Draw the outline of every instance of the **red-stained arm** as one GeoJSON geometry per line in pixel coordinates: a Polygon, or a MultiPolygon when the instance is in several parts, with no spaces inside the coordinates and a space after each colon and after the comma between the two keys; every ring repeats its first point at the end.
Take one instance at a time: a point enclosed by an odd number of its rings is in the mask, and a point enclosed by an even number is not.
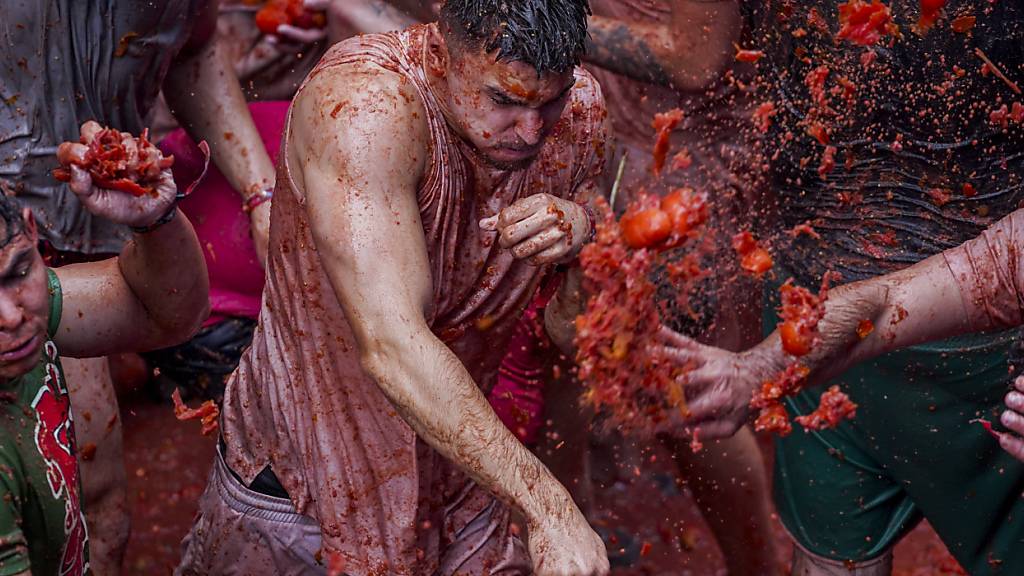
{"type": "Polygon", "coordinates": [[[585,60],[598,66],[643,82],[672,86],[681,91],[700,91],[716,80],[733,58],[733,44],[739,36],[741,21],[738,2],[734,0],[671,0],[672,15],[669,22],[664,24],[637,23],[593,15],[589,20],[589,35],[585,60]]]}
{"type": "Polygon", "coordinates": [[[296,183],[305,196],[313,234],[322,263],[358,343],[363,369],[420,437],[493,494],[523,512],[530,524],[531,551],[547,558],[552,568],[565,567],[570,554],[592,567],[604,550],[565,490],[547,469],[505,428],[458,357],[433,334],[426,320],[432,299],[431,272],[415,193],[429,158],[428,116],[415,92],[395,74],[371,67],[350,66],[325,70],[296,97],[288,158],[296,183]],[[349,102],[339,113],[331,114],[342,101],[349,102]],[[536,549],[536,542],[553,543],[536,549]]]}
{"type": "MultiPolygon", "coordinates": [[[[808,386],[825,382],[857,364],[893,350],[955,335],[1024,324],[1024,279],[1019,249],[1024,245],[1024,211],[1017,211],[992,226],[976,239],[895,273],[838,287],[830,291],[823,319],[818,323],[819,337],[810,353],[798,360],[809,369],[808,386]],[[865,338],[858,336],[858,327],[867,320],[875,327],[865,338]]],[[[777,330],[758,345],[742,353],[733,353],[700,344],[679,335],[668,335],[666,354],[680,362],[694,362],[700,367],[688,375],[688,390],[693,391],[690,424],[697,423],[710,438],[732,435],[747,419],[752,391],[766,379],[771,378],[795,360],[784,353],[777,330]]]]}
{"type": "MultiPolygon", "coordinates": [[[[174,115],[197,141],[206,140],[210,145],[214,162],[242,198],[247,198],[261,190],[273,186],[275,178],[274,168],[252,119],[232,64],[216,33],[217,1],[205,2],[197,17],[193,35],[171,67],[164,84],[164,93],[174,115]]],[[[265,263],[269,223],[269,204],[263,204],[252,213],[253,234],[259,258],[265,263]]]]}
{"type": "Polygon", "coordinates": [[[899,272],[838,288],[830,297],[826,305],[827,313],[821,324],[822,344],[814,362],[822,368],[814,372],[814,381],[823,381],[862,361],[895,349],[960,334],[1024,325],[1024,210],[1018,210],[994,224],[978,237],[899,272]],[[856,335],[856,328],[862,319],[872,320],[876,328],[868,337],[861,340],[856,335]]]}

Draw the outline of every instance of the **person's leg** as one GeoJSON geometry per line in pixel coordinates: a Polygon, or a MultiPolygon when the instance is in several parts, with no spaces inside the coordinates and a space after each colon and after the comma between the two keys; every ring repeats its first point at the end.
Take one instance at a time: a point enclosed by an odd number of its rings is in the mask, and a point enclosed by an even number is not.
{"type": "Polygon", "coordinates": [[[93,573],[98,576],[119,575],[130,532],[130,516],[127,506],[127,482],[123,456],[123,439],[117,399],[114,391],[106,358],[79,359],[63,358],[62,362],[71,397],[82,482],[82,497],[90,538],[90,561],[93,573]]]}
{"type": "Polygon", "coordinates": [[[772,535],[770,496],[763,458],[755,437],[749,429],[745,427],[730,439],[706,442],[701,452],[693,453],[688,441],[667,438],[662,441],[673,452],[681,475],[686,481],[706,521],[713,532],[721,550],[731,576],[778,574],[779,562],[772,535]]]}

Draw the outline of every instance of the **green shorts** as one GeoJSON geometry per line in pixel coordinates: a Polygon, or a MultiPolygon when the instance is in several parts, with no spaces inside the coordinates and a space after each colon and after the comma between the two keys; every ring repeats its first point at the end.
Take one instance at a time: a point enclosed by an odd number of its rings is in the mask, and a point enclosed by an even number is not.
{"type": "MultiPolygon", "coordinates": [[[[970,574],[1024,574],[1024,465],[1006,454],[981,426],[969,421],[980,416],[996,422],[1011,379],[1008,354],[1018,336],[1017,330],[988,335],[975,335],[903,349],[855,367],[834,381],[859,405],[856,417],[833,430],[806,432],[796,423],[792,434],[775,442],[774,500],[783,523],[798,543],[815,554],[836,560],[865,561],[883,554],[925,517],[957,559],[970,574]]],[[[817,406],[823,385],[786,400],[790,416],[809,413],[817,406]]],[[[774,301],[766,313],[766,329],[775,327],[774,301]]]]}

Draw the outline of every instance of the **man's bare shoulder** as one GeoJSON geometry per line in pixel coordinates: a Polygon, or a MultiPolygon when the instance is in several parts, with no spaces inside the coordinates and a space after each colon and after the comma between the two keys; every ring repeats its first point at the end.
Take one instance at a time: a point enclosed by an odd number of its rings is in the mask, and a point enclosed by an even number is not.
{"type": "Polygon", "coordinates": [[[351,126],[351,121],[358,121],[360,126],[367,125],[388,129],[399,123],[419,124],[427,128],[426,110],[412,82],[400,73],[385,69],[371,62],[355,62],[336,65],[322,71],[312,78],[296,96],[294,103],[297,122],[318,118],[317,124],[326,123],[340,127],[351,126]]]}
{"type": "Polygon", "coordinates": [[[430,134],[426,110],[411,81],[402,75],[368,62],[354,62],[332,66],[313,77],[297,95],[293,103],[291,132],[288,137],[292,145],[291,154],[300,153],[305,163],[319,156],[343,160],[343,164],[358,163],[375,163],[389,165],[407,174],[421,172],[427,156],[430,134]]]}

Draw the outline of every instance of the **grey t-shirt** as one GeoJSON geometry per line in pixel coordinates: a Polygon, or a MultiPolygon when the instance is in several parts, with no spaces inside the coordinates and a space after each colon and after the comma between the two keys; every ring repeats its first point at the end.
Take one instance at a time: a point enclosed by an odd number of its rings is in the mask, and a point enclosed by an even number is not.
{"type": "Polygon", "coordinates": [[[25,205],[31,208],[40,226],[40,235],[57,249],[88,253],[117,252],[129,234],[126,228],[91,216],[64,185],[51,177],[51,170],[56,167],[55,148],[61,141],[77,139],[80,124],[90,119],[132,133],[141,132],[172,60],[189,37],[197,8],[206,0],[0,0],[0,12],[3,22],[0,26],[0,182],[11,188],[25,205]]]}

